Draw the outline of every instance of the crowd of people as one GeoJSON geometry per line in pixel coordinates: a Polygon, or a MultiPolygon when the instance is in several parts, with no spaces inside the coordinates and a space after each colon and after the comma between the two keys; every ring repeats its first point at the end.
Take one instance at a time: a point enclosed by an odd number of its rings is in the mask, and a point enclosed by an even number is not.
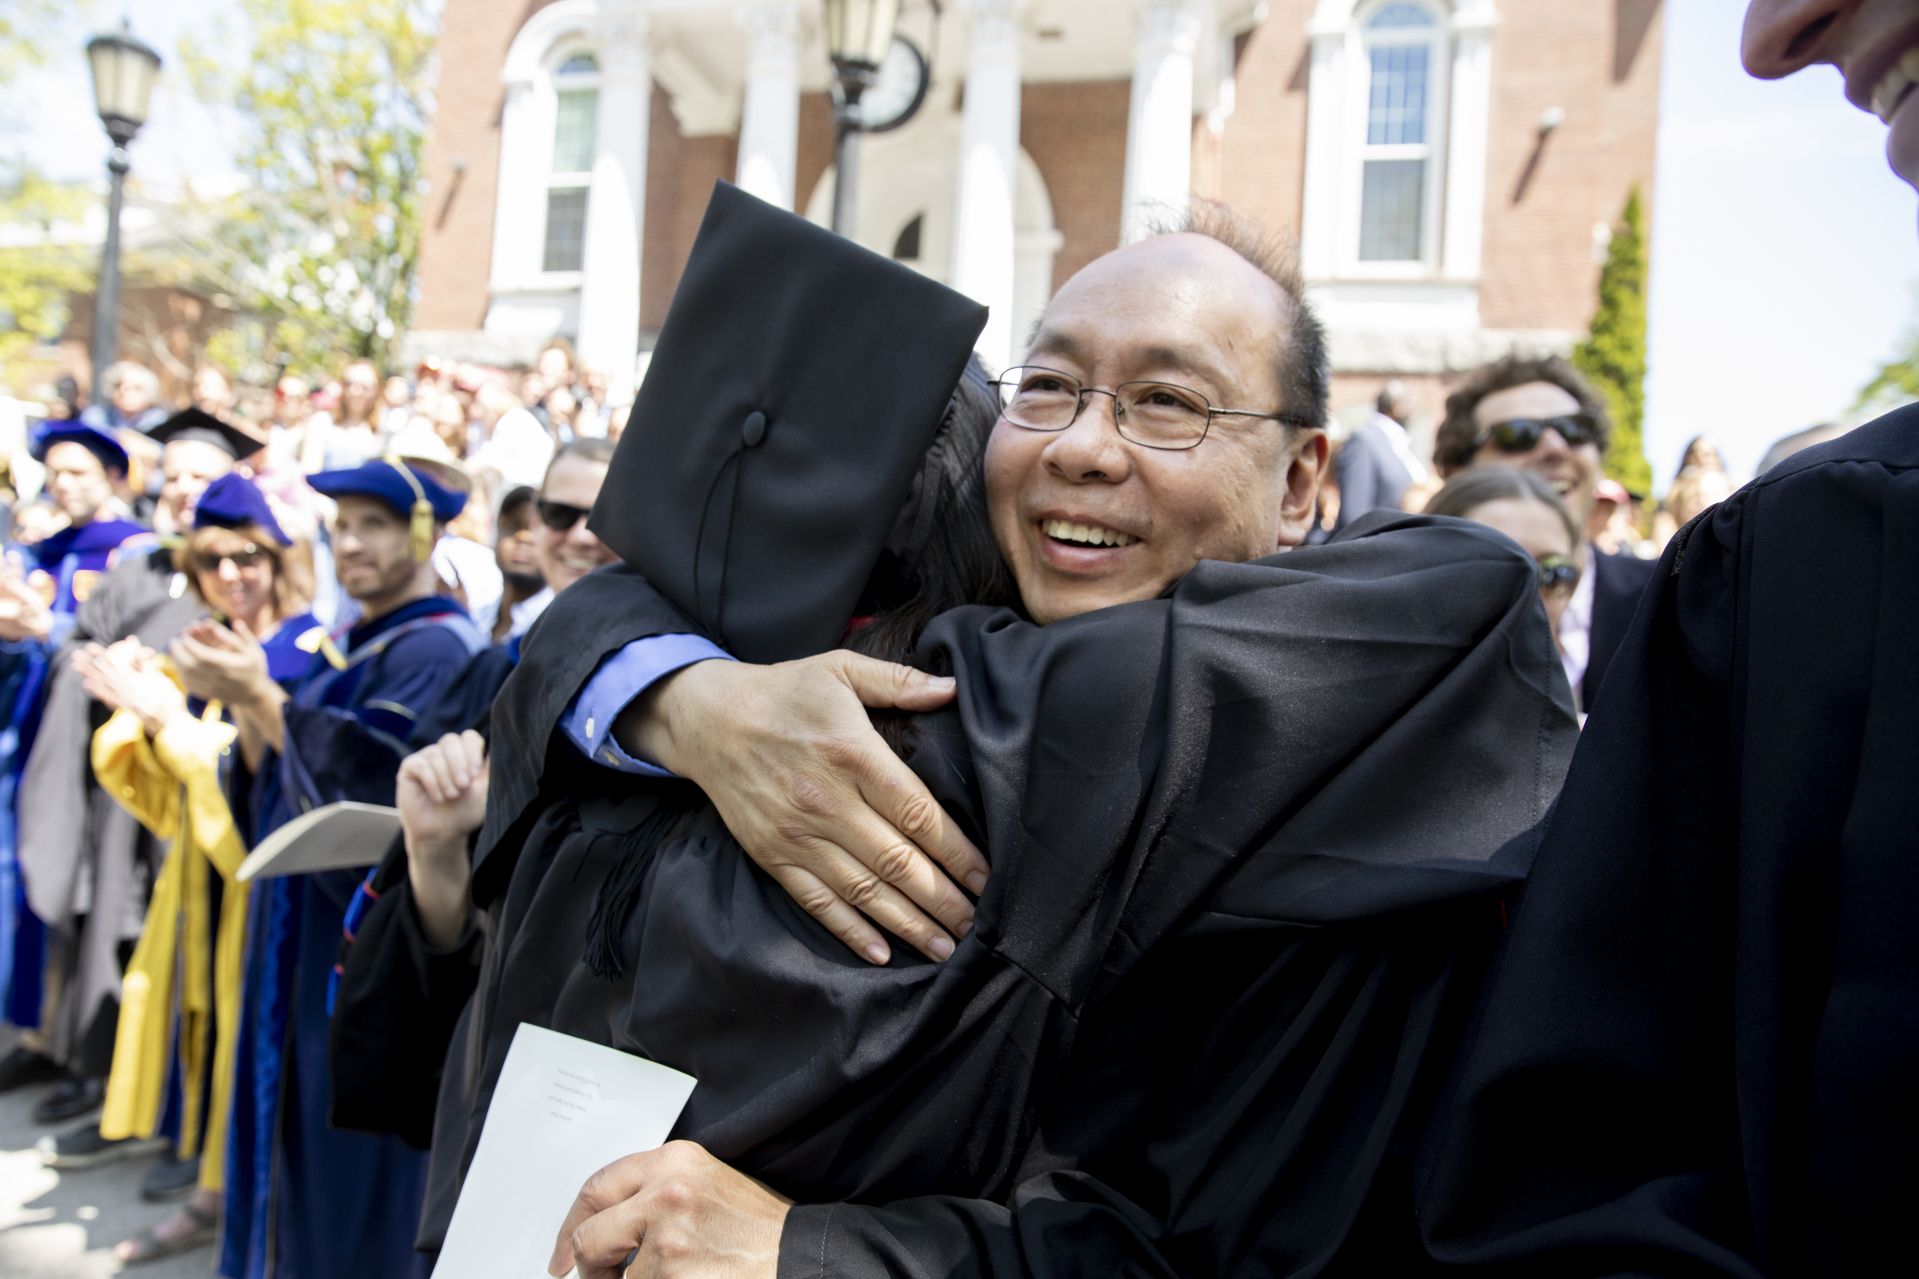
{"type": "MultiPolygon", "coordinates": [[[[1846,1273],[1881,1263],[1900,1232],[1919,1046],[1911,859],[1919,518],[1913,408],[1779,463],[1736,493],[1710,440],[1695,439],[1657,517],[1605,475],[1606,403],[1566,359],[1518,351],[1457,378],[1425,452],[1397,384],[1349,431],[1332,428],[1325,336],[1287,254],[1229,210],[1205,207],[1080,269],[1053,296],[1016,367],[989,371],[972,353],[985,313],[958,293],[727,187],[711,204],[636,403],[624,408],[555,341],[524,374],[351,362],[323,389],[283,377],[265,398],[203,368],[187,405],[161,408],[147,370],[115,365],[95,406],[66,391],[12,460],[11,534],[0,583],[0,1016],[17,1030],[0,1091],[34,1087],[45,1161],[64,1170],[150,1157],[142,1194],[172,1207],[116,1250],[129,1265],[211,1244],[221,1277],[427,1274],[446,1236],[516,1029],[535,1024],[673,1066],[699,1081],[667,1144],[600,1169],[550,1223],[555,1275],[1846,1273]],[[339,800],[394,807],[401,833],[352,868],[239,881],[240,862],[274,832],[339,800]]],[[[1895,3],[1754,0],[1744,55],[1767,77],[1881,47],[1895,3]]],[[[1894,166],[1919,186],[1919,148],[1894,146],[1894,166]]]]}

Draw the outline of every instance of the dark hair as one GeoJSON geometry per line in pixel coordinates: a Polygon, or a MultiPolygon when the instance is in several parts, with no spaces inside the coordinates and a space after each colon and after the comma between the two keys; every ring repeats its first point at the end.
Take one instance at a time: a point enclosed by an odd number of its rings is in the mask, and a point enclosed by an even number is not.
{"type": "Polygon", "coordinates": [[[1538,476],[1528,471],[1508,466],[1483,465],[1468,468],[1453,475],[1425,504],[1424,514],[1473,519],[1472,512],[1492,502],[1504,500],[1532,501],[1550,508],[1563,524],[1575,549],[1585,541],[1584,534],[1555,490],[1538,476]]]}
{"type": "Polygon", "coordinates": [[[1469,372],[1447,397],[1445,416],[1437,432],[1434,447],[1434,463],[1444,472],[1470,466],[1480,430],[1473,416],[1479,403],[1489,395],[1531,383],[1549,383],[1567,391],[1595,424],[1601,453],[1608,447],[1611,425],[1604,399],[1567,359],[1556,355],[1522,355],[1515,352],[1469,372]]]}
{"type": "Polygon", "coordinates": [[[496,519],[503,520],[532,504],[536,497],[536,491],[530,486],[518,485],[508,491],[501,500],[496,519]]]}
{"type": "Polygon", "coordinates": [[[1306,298],[1304,281],[1297,263],[1297,252],[1292,240],[1269,231],[1220,202],[1196,199],[1184,214],[1151,224],[1151,235],[1194,234],[1213,239],[1240,256],[1275,283],[1289,303],[1288,329],[1281,347],[1279,374],[1283,409],[1322,429],[1328,423],[1330,390],[1329,358],[1324,327],[1306,298]]]}
{"type": "Polygon", "coordinates": [[[983,364],[976,355],[968,363],[867,586],[861,609],[862,619],[847,641],[847,648],[890,661],[904,661],[911,654],[927,624],[940,613],[964,604],[1017,605],[1019,595],[994,538],[987,509],[984,478],[984,449],[999,415],[998,400],[983,364]]]}

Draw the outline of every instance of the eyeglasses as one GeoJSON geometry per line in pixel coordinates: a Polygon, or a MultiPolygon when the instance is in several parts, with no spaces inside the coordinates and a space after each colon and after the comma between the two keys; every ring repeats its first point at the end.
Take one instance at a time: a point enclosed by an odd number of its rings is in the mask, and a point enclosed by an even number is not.
{"type": "Polygon", "coordinates": [[[582,520],[588,517],[591,509],[539,498],[535,504],[540,520],[550,531],[563,533],[571,531],[582,520]]]}
{"type": "Polygon", "coordinates": [[[257,567],[266,562],[268,553],[256,544],[249,542],[232,552],[216,553],[208,551],[198,552],[192,556],[192,567],[197,573],[217,573],[223,564],[230,562],[237,571],[243,572],[257,567]]]}
{"type": "Polygon", "coordinates": [[[1489,442],[1505,453],[1514,454],[1529,452],[1538,446],[1546,430],[1555,430],[1570,447],[1599,443],[1598,425],[1591,415],[1580,412],[1544,418],[1517,418],[1492,424],[1480,432],[1472,446],[1475,452],[1489,442]]]}
{"type": "Polygon", "coordinates": [[[1537,563],[1539,589],[1542,595],[1553,598],[1569,597],[1576,587],[1581,575],[1581,569],[1568,557],[1554,555],[1541,558],[1537,563]]]}
{"type": "Polygon", "coordinates": [[[1165,450],[1188,450],[1203,442],[1214,416],[1237,416],[1280,421],[1292,426],[1309,427],[1314,424],[1296,414],[1214,407],[1202,393],[1175,384],[1141,381],[1123,383],[1110,390],[1083,386],[1077,379],[1056,370],[1035,366],[1009,368],[994,384],[999,390],[1002,417],[1012,424],[1029,430],[1051,432],[1067,429],[1078,419],[1087,395],[1106,395],[1112,398],[1115,427],[1123,438],[1146,447],[1165,450]]]}

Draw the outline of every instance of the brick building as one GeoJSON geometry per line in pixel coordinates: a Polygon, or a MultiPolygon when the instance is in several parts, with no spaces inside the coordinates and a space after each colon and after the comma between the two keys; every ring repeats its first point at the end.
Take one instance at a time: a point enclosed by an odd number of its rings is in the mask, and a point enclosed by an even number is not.
{"type": "MultiPolygon", "coordinates": [[[[1003,364],[1058,282],[1138,229],[1147,210],[1210,196],[1300,240],[1302,265],[1332,333],[1336,406],[1370,396],[1386,375],[1407,381],[1430,416],[1450,375],[1514,345],[1565,349],[1587,324],[1606,231],[1635,183],[1651,199],[1660,56],[1660,0],[943,0],[906,0],[898,30],[929,66],[922,105],[898,127],[862,137],[858,238],[986,301],[995,314],[980,347],[991,364],[1003,364]]],[[[725,178],[824,223],[834,194],[829,76],[817,0],[446,0],[414,349],[514,363],[558,333],[628,386],[662,320],[714,179],[725,178]]],[[[881,107],[911,100],[913,56],[903,52],[890,64],[881,107]]]]}

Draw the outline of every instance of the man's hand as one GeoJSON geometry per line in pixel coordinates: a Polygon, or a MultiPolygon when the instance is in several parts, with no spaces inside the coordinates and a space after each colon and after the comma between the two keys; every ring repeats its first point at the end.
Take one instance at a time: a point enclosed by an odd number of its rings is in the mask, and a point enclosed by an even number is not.
{"type": "Polygon", "coordinates": [[[169,652],[188,690],[206,700],[219,700],[238,710],[256,710],[275,688],[270,676],[265,652],[242,622],[235,621],[232,630],[208,618],[192,622],[169,646],[169,652]]]}
{"type": "Polygon", "coordinates": [[[580,1279],[772,1279],[777,1273],[780,1236],[791,1202],[718,1160],[697,1144],[677,1140],[655,1151],[624,1158],[595,1173],[582,1188],[561,1228],[549,1266],[549,1274],[563,1275],[576,1266],[580,1279]]]}
{"type": "Polygon", "coordinates": [[[614,732],[623,747],[699,784],[748,854],[803,907],[857,953],[878,964],[891,957],[885,939],[862,914],[937,961],[948,958],[972,924],[973,906],[953,880],[978,894],[986,883],[987,862],[872,726],[866,707],[924,712],[940,708],[954,696],[954,682],[842,650],[766,667],[715,660],[693,664],[657,683],[622,716],[614,732]]]}
{"type": "Polygon", "coordinates": [[[471,873],[467,841],[484,819],[488,782],[488,764],[484,739],[471,730],[449,735],[404,759],[398,773],[396,788],[415,908],[429,943],[444,950],[455,946],[465,926],[471,873]]]}

